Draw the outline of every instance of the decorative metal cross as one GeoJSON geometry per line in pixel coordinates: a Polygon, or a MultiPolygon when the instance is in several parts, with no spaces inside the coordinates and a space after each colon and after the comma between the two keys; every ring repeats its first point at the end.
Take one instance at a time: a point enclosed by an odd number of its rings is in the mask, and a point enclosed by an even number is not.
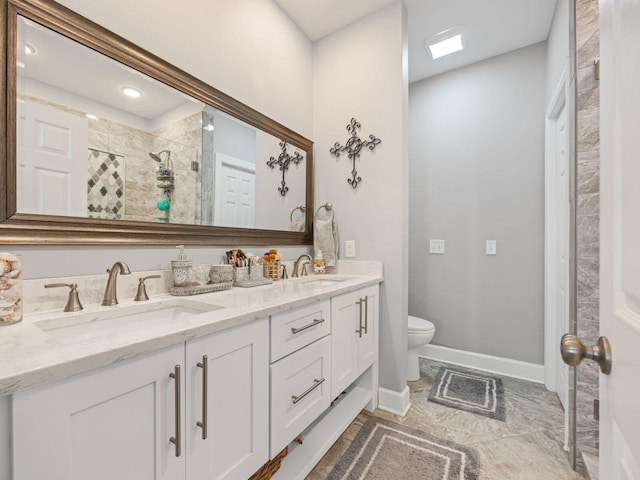
{"type": "Polygon", "coordinates": [[[296,165],[303,160],[303,156],[297,150],[292,157],[286,150],[288,146],[287,141],[282,141],[278,143],[283,150],[277,158],[272,156],[266,164],[273,170],[277,164],[282,172],[282,176],[281,187],[277,187],[281,196],[285,196],[289,189],[286,185],[285,177],[285,173],[288,169],[290,163],[292,162],[296,165]]]}
{"type": "Polygon", "coordinates": [[[356,169],[356,159],[360,157],[360,152],[362,148],[366,147],[370,150],[374,150],[382,141],[378,138],[371,134],[368,141],[362,141],[357,135],[357,130],[361,128],[361,124],[354,118],[352,118],[350,123],[346,128],[349,133],[350,131],[351,136],[343,147],[339,142],[335,143],[334,147],[330,149],[330,153],[339,158],[341,152],[347,152],[349,158],[352,160],[353,168],[351,172],[352,178],[347,179],[348,183],[355,189],[362,180],[360,176],[358,176],[356,169]]]}

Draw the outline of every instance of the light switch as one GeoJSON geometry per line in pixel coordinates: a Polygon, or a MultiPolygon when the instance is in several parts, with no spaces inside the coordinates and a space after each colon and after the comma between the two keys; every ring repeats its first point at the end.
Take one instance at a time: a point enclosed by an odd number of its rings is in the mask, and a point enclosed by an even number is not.
{"type": "Polygon", "coordinates": [[[443,239],[430,239],[429,244],[429,253],[434,254],[444,254],[445,252],[445,240],[443,239]]]}
{"type": "Polygon", "coordinates": [[[486,240],[486,255],[496,255],[497,253],[497,241],[495,240],[486,240]]]}
{"type": "Polygon", "coordinates": [[[352,258],[356,257],[355,240],[346,240],[345,243],[345,258],[352,258]]]}

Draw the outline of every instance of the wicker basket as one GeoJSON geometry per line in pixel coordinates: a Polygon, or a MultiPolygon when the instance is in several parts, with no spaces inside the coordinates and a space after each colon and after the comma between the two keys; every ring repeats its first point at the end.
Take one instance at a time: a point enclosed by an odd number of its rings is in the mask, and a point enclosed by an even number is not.
{"type": "Polygon", "coordinates": [[[263,263],[263,276],[266,278],[270,278],[276,281],[280,279],[280,275],[281,269],[280,262],[278,259],[273,261],[267,261],[263,263]]]}
{"type": "Polygon", "coordinates": [[[288,447],[286,447],[277,455],[271,460],[266,463],[248,479],[251,480],[267,480],[271,478],[280,468],[282,459],[287,456],[288,452],[288,447]]]}

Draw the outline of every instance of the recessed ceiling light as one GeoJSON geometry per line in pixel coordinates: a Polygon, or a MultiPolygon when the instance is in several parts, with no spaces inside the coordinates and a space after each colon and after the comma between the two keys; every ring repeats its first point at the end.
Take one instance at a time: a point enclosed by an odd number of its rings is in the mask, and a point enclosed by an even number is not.
{"type": "Polygon", "coordinates": [[[462,28],[453,28],[442,32],[430,38],[425,41],[425,46],[430,53],[433,60],[441,57],[461,50],[464,48],[462,40],[462,28]]]}
{"type": "Polygon", "coordinates": [[[36,48],[32,45],[28,43],[26,43],[25,46],[25,51],[26,55],[33,55],[37,53],[37,52],[36,48]]]}
{"type": "Polygon", "coordinates": [[[132,98],[139,98],[143,93],[139,90],[135,88],[131,87],[123,86],[125,87],[121,87],[121,91],[126,95],[132,98]]]}
{"type": "Polygon", "coordinates": [[[96,115],[88,113],[85,115],[87,119],[94,120],[96,121],[100,119],[96,116],[96,115]]]}

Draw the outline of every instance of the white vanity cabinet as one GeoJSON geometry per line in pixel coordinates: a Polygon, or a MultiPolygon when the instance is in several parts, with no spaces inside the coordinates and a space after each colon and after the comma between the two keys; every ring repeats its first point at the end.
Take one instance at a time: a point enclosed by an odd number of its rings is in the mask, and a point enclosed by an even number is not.
{"type": "Polygon", "coordinates": [[[129,361],[14,394],[12,407],[13,425],[13,480],[45,479],[50,480],[86,479],[97,480],[165,480],[184,479],[185,455],[176,456],[176,447],[169,439],[184,439],[184,412],[176,402],[176,387],[181,404],[184,399],[184,383],[168,376],[175,373],[176,365],[184,365],[184,345],[179,345],[129,361]],[[176,433],[176,425],[181,428],[176,433]]]}
{"type": "Polygon", "coordinates": [[[334,297],[331,301],[331,326],[332,332],[331,339],[332,359],[331,390],[332,398],[336,398],[370,366],[378,359],[378,334],[377,330],[378,306],[378,286],[376,285],[334,297]]]}
{"type": "Polygon", "coordinates": [[[244,480],[268,460],[268,399],[269,391],[268,322],[266,318],[140,357],[13,395],[13,464],[15,480],[45,479],[50,480],[88,479],[95,480],[190,480],[207,479],[244,480]]]}

